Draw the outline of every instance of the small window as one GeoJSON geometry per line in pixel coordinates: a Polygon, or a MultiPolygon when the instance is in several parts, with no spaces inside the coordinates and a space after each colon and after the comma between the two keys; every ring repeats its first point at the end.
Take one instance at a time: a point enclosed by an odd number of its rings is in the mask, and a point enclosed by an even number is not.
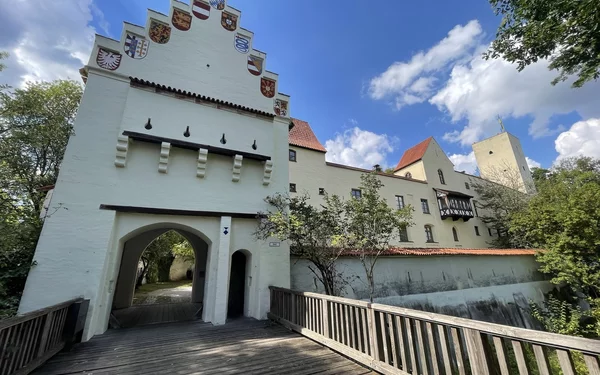
{"type": "Polygon", "coordinates": [[[488,232],[490,237],[492,237],[493,236],[491,228],[488,228],[488,232]]]}
{"type": "Polygon", "coordinates": [[[323,188],[319,188],[319,195],[325,195],[325,189],[323,188]]]}
{"type": "Polygon", "coordinates": [[[468,190],[470,190],[470,186],[468,182],[465,182],[465,188],[468,190]]]}
{"type": "Polygon", "coordinates": [[[403,209],[405,206],[404,201],[404,197],[400,195],[396,195],[396,201],[398,210],[399,209],[403,209]]]}
{"type": "Polygon", "coordinates": [[[421,199],[421,202],[422,212],[426,214],[430,214],[429,206],[428,203],[427,199],[421,199]]]}
{"type": "Polygon", "coordinates": [[[476,236],[480,236],[480,234],[478,226],[474,226],[475,231],[476,235],[476,236]]]}
{"type": "Polygon", "coordinates": [[[522,166],[522,167],[525,172],[525,166],[522,166]]]}
{"type": "Polygon", "coordinates": [[[473,200],[473,206],[474,216],[476,217],[480,216],[478,215],[477,206],[477,201],[475,200],[473,200]]]}
{"type": "Polygon", "coordinates": [[[297,160],[296,156],[296,152],[297,151],[289,149],[289,161],[296,162],[297,160]]]}
{"type": "Polygon", "coordinates": [[[406,172],[405,177],[408,178],[412,179],[412,174],[410,172],[406,172]]]}
{"type": "Polygon", "coordinates": [[[295,194],[296,190],[296,184],[294,183],[290,183],[289,186],[289,190],[290,192],[294,192],[295,194]]]}
{"type": "Polygon", "coordinates": [[[500,237],[501,237],[501,233],[499,229],[496,229],[497,236],[500,237]]]}
{"type": "Polygon", "coordinates": [[[490,155],[493,154],[493,151],[490,150],[489,153],[490,155]]]}
{"type": "Polygon", "coordinates": [[[352,189],[351,192],[352,197],[356,199],[360,199],[362,195],[361,194],[361,190],[359,189],[352,189]]]}
{"type": "Polygon", "coordinates": [[[456,228],[454,227],[453,226],[452,231],[453,237],[455,242],[458,242],[459,240],[458,234],[456,228]]]}
{"type": "Polygon", "coordinates": [[[400,242],[409,242],[408,234],[407,232],[407,228],[405,227],[403,227],[399,229],[399,238],[400,242]]]}
{"type": "Polygon", "coordinates": [[[434,239],[431,225],[426,225],[424,226],[426,237],[426,242],[431,243],[435,242],[434,241],[434,239]]]}
{"type": "Polygon", "coordinates": [[[440,169],[438,169],[438,174],[440,181],[440,183],[445,185],[445,179],[443,173],[444,172],[440,169]]]}

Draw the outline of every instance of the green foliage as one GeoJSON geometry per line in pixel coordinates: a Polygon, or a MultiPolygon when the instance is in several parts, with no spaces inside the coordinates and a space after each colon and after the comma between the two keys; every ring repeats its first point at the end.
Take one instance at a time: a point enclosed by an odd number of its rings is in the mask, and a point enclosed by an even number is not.
{"type": "MultiPolygon", "coordinates": [[[[72,131],[73,122],[82,92],[80,84],[70,81],[56,81],[51,83],[33,83],[12,92],[0,92],[0,317],[14,313],[18,304],[32,260],[41,228],[39,216],[46,193],[38,188],[47,185],[53,185],[56,181],[60,164],[63,158],[65,148],[72,131]]],[[[51,209],[48,214],[53,215],[51,209]]]]}
{"type": "Polygon", "coordinates": [[[191,255],[193,260],[193,249],[187,240],[175,230],[169,230],[156,238],[148,245],[142,254],[141,259],[144,267],[142,272],[138,277],[137,287],[141,286],[142,281],[145,276],[148,283],[161,282],[165,282],[169,281],[170,268],[175,258],[177,251],[184,251],[186,255],[191,255]],[[186,251],[191,248],[191,254],[186,251]]]}
{"type": "Polygon", "coordinates": [[[336,195],[324,195],[324,205],[317,207],[310,204],[308,195],[302,195],[292,198],[287,195],[276,194],[265,199],[271,208],[268,212],[260,213],[257,231],[255,233],[256,239],[267,240],[273,237],[283,241],[287,240],[290,245],[290,251],[292,255],[306,259],[313,264],[308,267],[324,286],[327,295],[340,295],[345,283],[341,274],[335,270],[335,262],[344,249],[336,245],[343,231],[341,217],[343,210],[343,201],[336,195]]]}
{"type": "Polygon", "coordinates": [[[600,75],[600,15],[597,0],[489,0],[496,13],[502,15],[502,20],[490,49],[483,57],[488,58],[496,58],[501,57],[512,63],[516,63],[519,71],[541,59],[550,59],[549,69],[558,70],[559,74],[553,81],[552,85],[573,75],[577,76],[572,87],[582,87],[587,81],[596,80],[600,75]]]}
{"type": "Polygon", "coordinates": [[[586,318],[590,317],[589,312],[583,311],[580,307],[551,295],[549,295],[544,302],[543,306],[530,302],[531,315],[542,324],[546,331],[561,334],[583,337],[589,337],[594,335],[594,328],[593,324],[586,323],[586,318]]]}
{"type": "Polygon", "coordinates": [[[597,315],[600,308],[600,237],[599,227],[600,223],[600,161],[582,157],[583,158],[565,160],[553,169],[546,179],[539,182],[538,194],[531,199],[525,209],[518,212],[511,218],[511,227],[510,232],[521,238],[531,247],[545,249],[537,255],[537,259],[541,264],[541,271],[552,276],[551,282],[560,285],[566,285],[575,293],[580,293],[585,296],[592,309],[592,314],[597,315]]]}
{"type": "Polygon", "coordinates": [[[413,225],[412,218],[413,207],[408,206],[402,209],[397,209],[390,207],[386,199],[381,197],[379,192],[384,185],[374,172],[361,175],[361,197],[357,199],[351,199],[345,202],[343,220],[343,233],[340,237],[340,244],[358,255],[365,271],[365,275],[369,286],[369,292],[371,303],[375,294],[373,274],[376,262],[381,254],[388,249],[391,241],[400,239],[400,230],[409,226],[413,225]]]}

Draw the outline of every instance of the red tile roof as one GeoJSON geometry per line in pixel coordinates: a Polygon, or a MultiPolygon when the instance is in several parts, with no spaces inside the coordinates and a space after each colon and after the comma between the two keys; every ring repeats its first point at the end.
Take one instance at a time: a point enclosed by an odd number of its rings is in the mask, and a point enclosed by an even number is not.
{"type": "Polygon", "coordinates": [[[405,151],[394,171],[396,171],[416,162],[422,159],[433,137],[430,137],[425,140],[409,149],[405,151]]]}
{"type": "Polygon", "coordinates": [[[294,126],[289,133],[289,144],[292,145],[309,149],[322,152],[326,152],[326,150],[323,146],[319,141],[313,132],[310,126],[307,122],[297,119],[292,119],[294,126]]]}
{"type": "MultiPolygon", "coordinates": [[[[391,248],[381,254],[384,256],[394,256],[398,255],[409,256],[435,256],[458,255],[491,256],[509,256],[532,255],[541,250],[535,249],[497,249],[493,248],[483,249],[457,248],[391,248]]],[[[346,256],[357,256],[360,254],[351,250],[342,254],[346,256]]]]}

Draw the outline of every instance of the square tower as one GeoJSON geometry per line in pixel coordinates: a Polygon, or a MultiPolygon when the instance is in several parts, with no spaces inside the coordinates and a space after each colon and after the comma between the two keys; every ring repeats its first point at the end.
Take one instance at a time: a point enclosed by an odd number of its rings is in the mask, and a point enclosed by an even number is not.
{"type": "Polygon", "coordinates": [[[501,133],[473,144],[472,146],[481,177],[483,178],[529,194],[535,192],[535,188],[529,167],[518,138],[507,132],[501,132],[501,133]]]}

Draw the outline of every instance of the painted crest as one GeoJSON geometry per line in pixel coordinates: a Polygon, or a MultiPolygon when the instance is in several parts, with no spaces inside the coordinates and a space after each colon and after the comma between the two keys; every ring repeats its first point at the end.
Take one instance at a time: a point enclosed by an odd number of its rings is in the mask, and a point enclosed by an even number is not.
{"type": "Polygon", "coordinates": [[[120,65],[122,57],[120,53],[110,51],[103,48],[99,47],[97,56],[96,61],[98,66],[104,69],[113,71],[117,69],[120,65]]]}
{"type": "Polygon", "coordinates": [[[151,40],[159,44],[166,44],[170,39],[171,31],[171,27],[158,21],[151,19],[149,30],[149,36],[151,40]]]}
{"type": "Polygon", "coordinates": [[[246,37],[239,34],[236,34],[234,40],[234,46],[237,51],[245,54],[249,52],[250,46],[250,40],[246,37]]]}
{"type": "Polygon", "coordinates": [[[210,5],[214,8],[218,10],[223,10],[225,7],[225,0],[210,0],[210,5]]]}
{"type": "Polygon", "coordinates": [[[237,22],[238,16],[227,12],[222,12],[221,23],[224,28],[229,31],[234,31],[237,27],[237,22]]]}
{"type": "Polygon", "coordinates": [[[192,21],[192,16],[189,14],[177,8],[173,8],[172,21],[173,26],[179,30],[186,31],[190,29],[192,21]]]}
{"type": "Polygon", "coordinates": [[[269,98],[273,98],[275,94],[275,81],[267,78],[262,77],[261,80],[261,84],[260,86],[261,92],[265,97],[269,98]]]}
{"type": "Polygon", "coordinates": [[[124,46],[124,50],[127,55],[135,59],[143,59],[147,55],[149,46],[149,42],[143,37],[132,34],[127,33],[127,34],[124,46]]]}
{"type": "Polygon", "coordinates": [[[274,111],[276,115],[286,117],[288,116],[288,102],[280,99],[275,99],[274,104],[274,111]]]}
{"type": "Polygon", "coordinates": [[[250,55],[249,55],[247,59],[248,61],[247,65],[248,71],[252,74],[256,76],[258,76],[262,74],[264,60],[261,58],[256,56],[250,55]]]}
{"type": "Polygon", "coordinates": [[[205,20],[209,18],[210,12],[210,5],[207,3],[201,0],[194,0],[193,3],[192,9],[192,13],[198,18],[202,20],[205,20]]]}

